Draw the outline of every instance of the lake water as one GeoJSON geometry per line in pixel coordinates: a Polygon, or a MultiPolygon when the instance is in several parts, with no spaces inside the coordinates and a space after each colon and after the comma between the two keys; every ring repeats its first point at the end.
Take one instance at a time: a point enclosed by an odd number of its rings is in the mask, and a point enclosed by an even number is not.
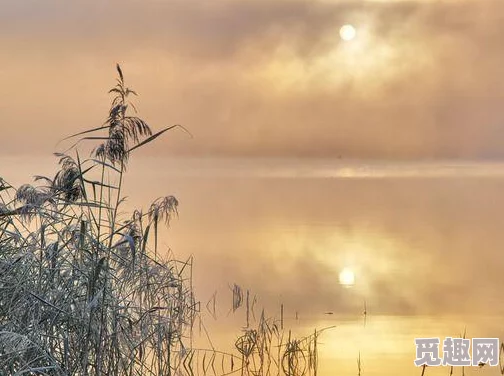
{"type": "MultiPolygon", "coordinates": [[[[285,320],[284,325],[286,333],[291,329],[293,338],[313,334],[314,327],[320,329],[335,326],[322,332],[319,337],[318,345],[319,363],[318,375],[329,376],[354,376],[358,374],[357,361],[360,353],[362,375],[379,376],[402,375],[421,375],[422,369],[414,365],[416,353],[415,338],[423,338],[438,337],[442,342],[445,337],[461,337],[466,329],[466,338],[489,337],[504,339],[504,328],[501,317],[471,317],[387,316],[369,316],[366,321],[349,317],[331,315],[327,317],[290,319],[285,320]]],[[[224,321],[229,324],[213,324],[207,320],[207,327],[212,334],[212,342],[221,349],[232,351],[233,347],[228,344],[234,343],[240,332],[238,324],[231,331],[229,322],[234,320],[228,318],[224,321]]],[[[501,375],[500,367],[481,367],[464,367],[464,375],[501,375]]],[[[450,367],[442,366],[438,367],[428,367],[425,371],[425,375],[450,375],[450,367]]],[[[453,375],[462,375],[462,367],[454,367],[453,375]]]]}
{"type": "MultiPolygon", "coordinates": [[[[467,337],[504,337],[502,322],[504,315],[502,288],[504,281],[502,249],[504,242],[504,164],[491,162],[381,162],[333,160],[297,160],[173,159],[139,158],[131,161],[125,183],[128,207],[147,208],[150,202],[160,196],[174,194],[180,201],[179,216],[161,236],[160,246],[171,248],[178,257],[195,256],[194,279],[197,296],[203,307],[216,291],[222,324],[206,318],[211,336],[225,348],[234,342],[243,323],[243,311],[236,325],[227,323],[234,315],[226,316],[231,306],[231,294],[228,286],[235,283],[257,296],[256,315],[263,306],[277,316],[280,303],[285,303],[287,325],[302,334],[310,333],[316,328],[338,325],[320,336],[320,375],[357,375],[357,357],[361,354],[363,376],[420,375],[422,371],[414,366],[415,350],[414,338],[458,336],[467,328],[467,337]],[[356,276],[355,288],[345,289],[339,284],[338,274],[345,267],[351,267],[356,276]],[[367,301],[369,315],[365,328],[361,317],[363,301],[367,301]],[[293,321],[294,313],[299,311],[299,320],[293,321]],[[323,315],[330,310],[336,315],[323,315]]],[[[32,160],[4,163],[17,168],[2,173],[4,178],[19,184],[35,173],[51,175],[48,162],[35,167],[32,160]]],[[[466,367],[465,374],[500,375],[499,369],[466,367]]],[[[445,367],[429,367],[424,375],[448,375],[451,371],[445,367]]],[[[455,369],[454,374],[462,374],[462,369],[455,369]]]]}
{"type": "MultiPolygon", "coordinates": [[[[357,374],[356,354],[361,353],[362,374],[374,376],[399,375],[420,375],[422,370],[414,365],[415,353],[414,338],[438,337],[442,342],[445,337],[460,337],[467,327],[467,338],[478,337],[498,337],[503,340],[504,328],[500,317],[474,317],[470,318],[452,317],[389,317],[381,316],[368,318],[365,328],[361,323],[353,321],[345,321],[336,328],[325,333],[321,339],[325,344],[320,347],[321,364],[320,375],[336,375],[348,376],[357,374]]],[[[464,371],[466,375],[476,374],[481,375],[501,375],[499,367],[485,367],[481,368],[477,367],[465,367],[464,371]]],[[[450,375],[450,367],[428,367],[424,375],[450,375]]],[[[462,374],[461,367],[454,367],[454,374],[462,374]]]]}
{"type": "MultiPolygon", "coordinates": [[[[314,329],[337,325],[320,336],[320,375],[357,376],[357,360],[360,351],[363,376],[420,375],[422,370],[414,366],[416,337],[460,336],[467,327],[467,337],[497,337],[504,339],[502,287],[504,283],[502,248],[504,241],[504,164],[489,161],[440,161],[406,162],[288,159],[178,159],[158,161],[154,159],[131,163],[132,186],[128,193],[136,207],[149,198],[172,193],[180,200],[180,214],[164,237],[164,245],[173,249],[177,255],[195,255],[194,279],[197,293],[204,306],[216,290],[222,325],[206,320],[211,336],[225,347],[236,339],[243,321],[242,311],[238,325],[229,325],[231,296],[228,286],[236,283],[258,298],[256,314],[264,307],[277,318],[280,302],[286,305],[286,325],[301,335],[312,333],[314,329]],[[345,289],[338,283],[338,274],[344,267],[351,267],[357,276],[354,288],[345,289]],[[361,314],[365,300],[369,313],[365,328],[361,314]],[[300,320],[292,320],[298,311],[300,320]],[[330,310],[336,315],[323,315],[330,310]]],[[[465,375],[500,375],[499,367],[465,367],[465,375]]],[[[428,367],[424,375],[450,375],[448,367],[428,367]]],[[[462,375],[461,368],[453,370],[455,375],[462,375]]]]}

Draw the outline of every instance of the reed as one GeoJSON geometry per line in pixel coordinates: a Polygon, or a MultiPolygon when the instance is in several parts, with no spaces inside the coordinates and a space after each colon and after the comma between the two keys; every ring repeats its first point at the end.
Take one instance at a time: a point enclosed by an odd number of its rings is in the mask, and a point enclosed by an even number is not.
{"type": "MultiPolygon", "coordinates": [[[[249,294],[247,290],[247,329],[235,344],[238,355],[193,347],[193,328],[198,319],[201,325],[200,303],[195,298],[192,281],[193,258],[178,260],[169,252],[160,253],[158,247],[158,230],[160,225],[168,225],[178,213],[178,201],[173,195],[153,200],[147,211],[136,210],[123,214],[124,199],[123,192],[128,162],[135,151],[146,146],[166,132],[184,128],[178,125],[168,126],[156,132],[143,120],[130,112],[137,112],[130,100],[137,93],[127,87],[121,67],[117,65],[117,83],[110,91],[113,100],[104,125],[73,134],[64,141],[74,143],[63,153],[56,153],[59,169],[53,177],[36,176],[34,183],[15,187],[0,178],[0,375],[122,375],[126,376],[218,374],[295,375],[316,374],[317,360],[316,350],[319,331],[303,339],[285,338],[277,323],[266,318],[263,312],[256,329],[251,329],[249,294]],[[82,158],[82,149],[89,149],[86,157],[82,158]]],[[[233,312],[243,304],[243,293],[236,284],[233,289],[233,312]]],[[[215,294],[212,309],[215,316],[215,294]]]]}

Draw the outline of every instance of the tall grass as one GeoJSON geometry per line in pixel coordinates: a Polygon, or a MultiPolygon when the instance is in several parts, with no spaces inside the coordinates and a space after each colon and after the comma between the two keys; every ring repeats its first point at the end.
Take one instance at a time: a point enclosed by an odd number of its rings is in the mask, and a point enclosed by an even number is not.
{"type": "MultiPolygon", "coordinates": [[[[129,99],[137,94],[126,86],[122,70],[117,65],[117,83],[110,91],[112,102],[106,122],[100,126],[68,137],[74,144],[64,153],[56,153],[60,169],[52,178],[37,176],[34,183],[16,188],[0,178],[0,375],[179,375],[240,373],[259,375],[279,374],[298,375],[316,372],[316,340],[318,333],[301,340],[285,339],[276,324],[270,322],[262,316],[257,330],[248,329],[236,343],[237,355],[222,353],[215,350],[193,349],[192,344],[193,327],[200,311],[192,286],[192,258],[182,262],[170,256],[162,258],[158,249],[158,228],[160,224],[168,225],[177,212],[178,200],[172,196],[157,198],[145,212],[136,209],[130,214],[122,214],[124,178],[130,156],[138,149],[147,145],[161,135],[180,126],[171,126],[154,133],[147,123],[129,112],[136,110],[129,99]],[[91,150],[86,158],[81,157],[82,148],[91,150]],[[220,371],[215,368],[219,357],[220,371]]],[[[235,300],[236,310],[241,303],[241,296],[235,300]]]]}
{"type": "Polygon", "coordinates": [[[149,125],[141,119],[129,114],[129,98],[137,93],[126,87],[121,69],[118,65],[117,85],[109,91],[114,96],[105,125],[71,136],[78,141],[70,150],[74,154],[58,154],[60,169],[53,178],[36,177],[37,185],[24,185],[16,189],[4,181],[1,186],[0,233],[0,369],[7,374],[40,373],[68,375],[125,375],[172,374],[170,354],[181,349],[194,320],[196,304],[187,275],[192,265],[172,260],[161,260],[157,255],[156,241],[159,222],[168,223],[177,212],[178,201],[172,196],[156,199],[146,212],[134,211],[130,217],[121,217],[123,182],[128,160],[132,152],[152,141],[173,126],[153,134],[149,125]],[[86,141],[98,142],[89,158],[82,160],[75,146],[86,141]]]}

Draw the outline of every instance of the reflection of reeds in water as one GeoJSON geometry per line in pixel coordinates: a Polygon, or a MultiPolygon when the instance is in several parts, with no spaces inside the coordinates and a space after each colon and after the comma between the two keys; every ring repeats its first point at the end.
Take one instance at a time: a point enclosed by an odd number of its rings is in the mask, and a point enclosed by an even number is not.
{"type": "Polygon", "coordinates": [[[422,367],[422,369],[421,376],[424,376],[426,368],[428,367],[424,364],[422,367]]]}
{"type": "MultiPolygon", "coordinates": [[[[146,212],[135,210],[130,217],[122,215],[124,175],[130,154],[174,127],[168,127],[155,134],[144,121],[128,114],[129,96],[137,94],[125,86],[123,74],[119,66],[117,84],[110,92],[115,96],[105,125],[74,135],[80,138],[76,144],[97,141],[101,143],[83,160],[73,145],[74,156],[58,154],[61,168],[54,178],[38,177],[39,186],[25,185],[17,189],[0,178],[0,375],[109,375],[113,376],[178,375],[224,375],[240,372],[244,375],[317,375],[317,334],[298,340],[285,336],[275,323],[266,319],[263,313],[256,329],[249,329],[250,315],[255,299],[250,306],[247,292],[247,329],[236,343],[237,354],[219,352],[210,344],[210,349],[198,349],[193,347],[193,327],[200,317],[200,305],[195,299],[192,282],[193,258],[181,262],[170,255],[161,260],[158,250],[158,225],[162,222],[168,224],[177,211],[178,202],[173,196],[157,199],[146,212]]],[[[242,290],[235,285],[233,291],[233,312],[243,304],[242,290]]],[[[215,314],[215,294],[212,303],[206,307],[215,314]]]]}
{"type": "Polygon", "coordinates": [[[317,375],[318,362],[317,353],[317,342],[320,331],[316,331],[311,335],[297,339],[292,337],[291,330],[286,337],[278,322],[276,322],[272,319],[266,319],[263,311],[256,329],[245,329],[243,335],[237,339],[235,346],[241,355],[242,365],[241,375],[281,375],[292,376],[317,375]]]}

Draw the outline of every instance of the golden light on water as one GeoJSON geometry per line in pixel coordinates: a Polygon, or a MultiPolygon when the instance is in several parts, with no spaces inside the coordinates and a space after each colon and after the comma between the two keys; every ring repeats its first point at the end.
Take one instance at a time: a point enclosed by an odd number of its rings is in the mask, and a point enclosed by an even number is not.
{"type": "Polygon", "coordinates": [[[349,268],[345,268],[340,272],[339,276],[339,280],[340,284],[344,286],[349,287],[353,286],[355,283],[355,273],[349,268]]]}
{"type": "Polygon", "coordinates": [[[343,25],[340,29],[340,37],[345,41],[350,41],[354,39],[356,37],[357,33],[356,28],[353,26],[349,24],[345,24],[347,25],[343,25]]]}

